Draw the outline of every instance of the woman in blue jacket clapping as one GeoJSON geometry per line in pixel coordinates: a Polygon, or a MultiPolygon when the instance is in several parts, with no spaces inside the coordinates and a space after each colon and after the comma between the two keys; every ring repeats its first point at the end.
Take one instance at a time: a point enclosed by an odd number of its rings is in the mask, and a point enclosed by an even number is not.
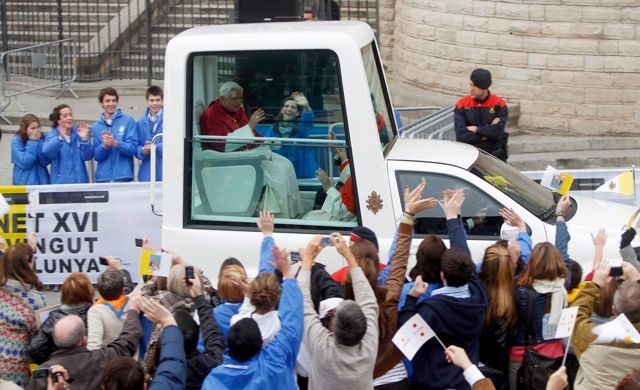
{"type": "Polygon", "coordinates": [[[42,154],[43,136],[39,119],[34,114],[27,114],[22,118],[18,132],[12,139],[12,153],[11,158],[14,165],[13,174],[13,185],[41,185],[50,183],[49,173],[46,167],[50,162],[48,158],[42,154]]]}
{"type": "Polygon", "coordinates": [[[62,104],[55,107],[49,118],[52,122],[52,131],[46,135],[43,147],[43,154],[51,160],[51,184],[60,184],[85,183],[89,181],[84,161],[93,159],[93,147],[90,142],[90,130],[88,124],[82,122],[78,123],[78,127],[73,127],[73,117],[71,108],[67,104],[62,104]]]}

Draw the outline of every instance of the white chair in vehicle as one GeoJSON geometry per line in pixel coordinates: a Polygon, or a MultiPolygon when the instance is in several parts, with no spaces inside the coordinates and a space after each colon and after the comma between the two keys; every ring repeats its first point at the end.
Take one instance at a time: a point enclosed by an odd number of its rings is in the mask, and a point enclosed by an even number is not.
{"type": "MultiPolygon", "coordinates": [[[[223,152],[207,149],[203,151],[201,142],[193,142],[193,178],[198,192],[203,213],[207,215],[216,215],[248,217],[255,215],[263,191],[264,181],[264,171],[262,167],[262,161],[270,158],[271,151],[262,149],[254,149],[245,151],[223,152]]],[[[206,107],[201,100],[195,100],[194,105],[194,112],[193,123],[194,135],[200,135],[199,118],[206,107]]]]}

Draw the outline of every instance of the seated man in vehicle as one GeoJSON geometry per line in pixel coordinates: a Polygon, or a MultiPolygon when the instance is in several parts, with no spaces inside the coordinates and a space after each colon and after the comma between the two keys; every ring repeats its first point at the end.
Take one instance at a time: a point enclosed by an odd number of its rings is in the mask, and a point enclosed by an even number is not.
{"type": "MultiPolygon", "coordinates": [[[[315,115],[306,97],[300,92],[293,92],[293,94],[285,99],[279,114],[275,117],[274,126],[264,132],[264,137],[295,138],[309,138],[310,132],[313,128],[315,115]]],[[[318,164],[316,161],[311,148],[294,145],[272,145],[271,149],[277,153],[285,157],[291,161],[295,169],[298,178],[314,178],[318,164]]]]}
{"type": "MultiPolygon", "coordinates": [[[[262,109],[256,110],[248,120],[242,104],[243,88],[238,84],[230,80],[222,84],[220,88],[220,97],[209,105],[199,119],[201,135],[227,136],[236,133],[240,136],[247,138],[263,136],[255,130],[257,124],[264,119],[264,113],[262,109]]],[[[303,207],[294,168],[291,162],[282,156],[275,154],[271,154],[269,159],[263,161],[261,165],[264,170],[264,183],[266,187],[261,199],[262,205],[258,208],[271,212],[280,218],[295,218],[303,213],[303,207]]],[[[203,144],[203,149],[211,149],[221,152],[230,152],[256,148],[257,143],[243,143],[207,142],[203,144]]]]}

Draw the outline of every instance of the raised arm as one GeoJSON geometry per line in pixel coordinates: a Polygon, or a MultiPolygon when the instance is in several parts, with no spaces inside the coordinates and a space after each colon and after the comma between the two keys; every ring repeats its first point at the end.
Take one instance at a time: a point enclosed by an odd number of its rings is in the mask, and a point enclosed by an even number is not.
{"type": "MultiPolygon", "coordinates": [[[[520,251],[520,256],[525,265],[528,264],[528,260],[532,250],[532,242],[527,230],[525,222],[513,209],[503,208],[500,211],[500,215],[508,225],[516,227],[518,230],[518,234],[516,238],[520,251]]],[[[515,261],[518,259],[513,259],[511,260],[515,261]]]]}
{"type": "Polygon", "coordinates": [[[274,258],[272,252],[275,246],[275,242],[273,238],[274,224],[274,216],[268,211],[262,210],[256,224],[263,235],[260,253],[259,273],[264,272],[274,272],[274,265],[273,267],[274,258]]]}
{"type": "Polygon", "coordinates": [[[428,208],[437,206],[437,201],[433,198],[422,199],[422,193],[426,185],[423,181],[411,192],[408,187],[404,187],[405,210],[403,214],[403,218],[398,227],[398,241],[394,252],[394,256],[388,278],[385,284],[387,288],[387,300],[395,301],[394,307],[399,299],[405,278],[414,224],[416,215],[428,208]]]}
{"type": "Polygon", "coordinates": [[[569,195],[563,195],[557,204],[556,215],[556,232],[555,245],[562,257],[564,263],[567,269],[567,276],[565,280],[565,288],[568,289],[571,283],[571,263],[568,252],[568,244],[570,240],[570,235],[565,221],[565,217],[572,205],[569,195]]]}
{"type": "Polygon", "coordinates": [[[622,234],[620,244],[620,253],[622,257],[623,261],[629,262],[632,265],[637,269],[640,270],[640,262],[634,249],[631,244],[636,235],[636,230],[632,227],[629,226],[627,230],[622,234]]]}
{"type": "Polygon", "coordinates": [[[329,336],[329,332],[321,323],[312,301],[310,290],[312,268],[316,257],[322,249],[320,245],[322,236],[315,236],[307,245],[306,249],[300,253],[302,262],[300,271],[298,275],[298,280],[303,297],[304,311],[304,331],[303,342],[311,355],[312,356],[325,350],[329,336]]]}
{"type": "Polygon", "coordinates": [[[464,202],[465,198],[463,189],[459,189],[454,191],[445,191],[443,204],[447,226],[447,230],[450,242],[450,247],[452,248],[456,247],[464,250],[469,254],[471,254],[467,243],[466,231],[460,222],[458,216],[460,213],[461,207],[464,202]]]}
{"type": "Polygon", "coordinates": [[[224,339],[220,331],[216,321],[213,315],[213,308],[207,295],[203,293],[199,276],[189,280],[191,284],[188,287],[189,293],[194,300],[198,314],[201,332],[204,342],[205,352],[211,359],[212,367],[218,366],[222,363],[224,347],[224,339]]]}

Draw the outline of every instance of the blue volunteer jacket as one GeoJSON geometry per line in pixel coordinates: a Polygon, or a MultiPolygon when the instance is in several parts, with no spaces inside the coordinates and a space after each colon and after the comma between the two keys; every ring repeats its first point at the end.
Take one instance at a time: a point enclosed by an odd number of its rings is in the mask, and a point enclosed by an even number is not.
{"type": "Polygon", "coordinates": [[[45,156],[42,151],[43,140],[34,141],[28,139],[24,145],[20,136],[17,135],[12,138],[12,149],[11,160],[14,165],[13,172],[13,185],[35,185],[50,184],[49,172],[47,170],[46,166],[50,163],[50,159],[45,156]]]}
{"type": "Polygon", "coordinates": [[[183,335],[177,326],[171,325],[164,328],[160,337],[160,357],[154,378],[147,389],[152,390],[182,390],[186,387],[187,368],[186,355],[185,357],[183,335]]]}
{"type": "Polygon", "coordinates": [[[78,135],[76,127],[72,127],[70,135],[70,143],[60,138],[59,130],[56,126],[46,136],[42,149],[42,153],[51,160],[51,173],[50,178],[51,184],[63,184],[86,183],[89,181],[84,161],[91,160],[93,156],[93,147],[89,140],[83,141],[78,135]]]}
{"type": "MultiPolygon", "coordinates": [[[[136,156],[141,162],[138,173],[138,181],[142,182],[146,182],[150,181],[150,167],[151,163],[150,154],[146,155],[142,153],[142,147],[148,142],[152,140],[153,136],[163,133],[163,109],[157,115],[157,120],[153,123],[149,118],[149,108],[147,108],[144,115],[136,122],[137,130],[137,136],[138,142],[136,150],[136,156]]],[[[162,162],[163,146],[162,137],[154,143],[156,143],[156,181],[162,181],[162,162]]]]}
{"type": "Polygon", "coordinates": [[[279,316],[281,323],[281,327],[274,339],[257,354],[247,361],[239,362],[225,354],[223,364],[213,369],[204,382],[202,389],[235,389],[262,390],[297,389],[294,379],[294,369],[303,334],[303,300],[301,291],[295,279],[285,279],[282,284],[282,292],[279,307],[279,316]]]}
{"type": "Polygon", "coordinates": [[[127,181],[133,180],[133,157],[136,153],[137,143],[137,133],[135,120],[130,116],[122,113],[121,109],[117,109],[112,118],[112,124],[109,126],[105,120],[103,112],[98,120],[92,125],[93,143],[95,148],[94,153],[94,159],[98,162],[95,176],[96,182],[127,181]],[[102,133],[106,131],[111,131],[118,144],[116,148],[109,147],[105,149],[102,142],[102,133]]]}

